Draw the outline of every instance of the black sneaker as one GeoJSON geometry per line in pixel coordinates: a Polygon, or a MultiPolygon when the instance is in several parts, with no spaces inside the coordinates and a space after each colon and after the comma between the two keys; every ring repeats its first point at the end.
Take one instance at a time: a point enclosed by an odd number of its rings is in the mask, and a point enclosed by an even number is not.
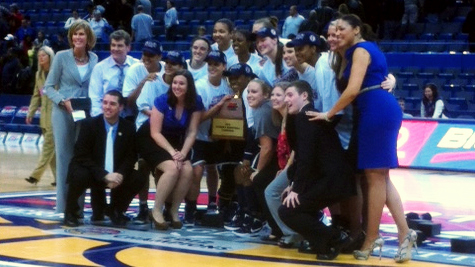
{"type": "Polygon", "coordinates": [[[146,224],[149,220],[149,210],[147,204],[140,204],[139,211],[138,215],[134,218],[134,223],[142,224],[146,224]]]}
{"type": "Polygon", "coordinates": [[[218,211],[218,207],[216,203],[214,202],[210,202],[207,207],[207,213],[210,214],[215,214],[219,213],[218,211]]]}
{"type": "Polygon", "coordinates": [[[263,229],[264,223],[260,220],[256,218],[252,218],[252,223],[248,224],[244,222],[241,228],[233,232],[236,236],[243,237],[255,237],[260,236],[260,231],[263,229]]]}
{"type": "Polygon", "coordinates": [[[245,213],[241,211],[237,211],[233,217],[230,222],[224,224],[224,228],[227,230],[232,231],[236,231],[240,229],[243,225],[245,219],[246,220],[246,224],[249,225],[252,223],[252,217],[245,213]]]}
{"type": "Polygon", "coordinates": [[[183,225],[186,226],[194,226],[195,222],[195,212],[193,211],[185,211],[183,222],[183,225]]]}
{"type": "Polygon", "coordinates": [[[240,207],[239,209],[239,204],[236,202],[232,202],[230,206],[222,207],[219,212],[223,215],[223,221],[224,225],[229,225],[233,219],[236,214],[239,213],[240,207]]]}

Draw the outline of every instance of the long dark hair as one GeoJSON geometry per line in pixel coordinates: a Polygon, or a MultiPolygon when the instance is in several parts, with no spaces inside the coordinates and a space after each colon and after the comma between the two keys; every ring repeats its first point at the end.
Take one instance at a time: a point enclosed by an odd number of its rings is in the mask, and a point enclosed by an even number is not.
{"type": "MultiPolygon", "coordinates": [[[[172,81],[176,76],[180,76],[180,75],[185,77],[187,81],[187,91],[185,94],[185,109],[190,110],[195,108],[196,106],[196,102],[197,94],[195,85],[193,77],[191,73],[187,70],[178,70],[174,75],[172,81]]],[[[170,85],[169,89],[167,92],[168,97],[167,104],[171,106],[171,107],[175,107],[178,101],[172,90],[172,85],[170,85]]]]}
{"type": "Polygon", "coordinates": [[[426,97],[424,92],[426,88],[430,88],[432,92],[433,98],[433,102],[437,101],[440,97],[438,91],[438,89],[436,85],[431,83],[429,83],[424,86],[423,96],[422,100],[424,104],[427,104],[429,101],[430,100],[426,97]]]}
{"type": "Polygon", "coordinates": [[[341,17],[341,20],[345,21],[354,28],[359,27],[360,31],[361,37],[367,41],[369,41],[373,42],[377,40],[377,36],[376,35],[373,31],[370,25],[367,24],[362,22],[360,18],[356,15],[352,14],[348,14],[341,17]]]}

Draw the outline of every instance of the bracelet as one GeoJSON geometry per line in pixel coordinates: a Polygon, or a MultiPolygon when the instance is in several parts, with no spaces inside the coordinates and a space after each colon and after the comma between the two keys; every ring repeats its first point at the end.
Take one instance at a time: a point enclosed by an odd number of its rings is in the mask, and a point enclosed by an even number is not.
{"type": "Polygon", "coordinates": [[[329,112],[325,112],[324,115],[324,120],[328,122],[332,121],[331,120],[330,118],[329,120],[328,113],[329,112]]]}

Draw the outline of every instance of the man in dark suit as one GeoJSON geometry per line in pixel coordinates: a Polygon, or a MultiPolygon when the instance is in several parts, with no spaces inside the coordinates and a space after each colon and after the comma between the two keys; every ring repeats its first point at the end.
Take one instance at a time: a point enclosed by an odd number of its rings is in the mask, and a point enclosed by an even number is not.
{"type": "Polygon", "coordinates": [[[79,209],[78,200],[79,196],[83,194],[87,188],[91,188],[91,203],[93,211],[91,221],[100,221],[104,219],[104,212],[108,215],[114,225],[126,225],[127,217],[124,213],[132,199],[144,185],[145,181],[135,174],[134,165],[137,159],[137,155],[134,147],[135,129],[134,124],[118,116],[124,107],[124,98],[118,90],[112,90],[105,94],[102,103],[103,114],[91,118],[85,119],[82,123],[79,135],[74,148],[74,155],[70,163],[68,173],[69,193],[68,191],[64,223],[68,226],[79,226],[77,215],[79,209]],[[111,197],[110,206],[106,208],[105,188],[111,188],[111,197]]]}
{"type": "Polygon", "coordinates": [[[293,121],[287,122],[295,128],[295,162],[289,167],[287,175],[292,184],[284,192],[284,199],[279,211],[279,215],[283,222],[310,242],[311,250],[317,254],[317,259],[324,260],[331,260],[337,257],[341,249],[350,241],[347,235],[343,233],[338,229],[326,225],[320,220],[319,211],[355,193],[351,182],[352,174],[348,164],[344,157],[343,150],[337,134],[331,123],[324,121],[315,122],[309,121],[305,111],[313,111],[312,87],[305,81],[300,80],[294,82],[285,90],[285,100],[288,106],[288,113],[295,115],[293,121]]]}

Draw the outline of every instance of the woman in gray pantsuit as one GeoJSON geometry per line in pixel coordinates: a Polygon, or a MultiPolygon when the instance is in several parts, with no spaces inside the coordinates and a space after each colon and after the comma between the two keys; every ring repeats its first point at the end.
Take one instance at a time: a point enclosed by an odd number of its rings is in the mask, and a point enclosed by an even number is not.
{"type": "Polygon", "coordinates": [[[68,34],[68,39],[71,49],[61,51],[57,53],[53,62],[52,67],[45,83],[46,94],[54,103],[52,114],[52,121],[54,138],[56,146],[57,184],[57,189],[56,212],[60,213],[64,212],[66,202],[67,188],[66,182],[67,178],[68,166],[73,154],[73,150],[76,137],[79,131],[79,123],[74,121],[72,115],[72,110],[71,99],[81,97],[87,97],[90,76],[93,68],[98,60],[97,55],[89,51],[94,47],[96,40],[94,33],[87,22],[83,20],[78,20],[70,28],[68,34]],[[57,85],[58,90],[54,89],[57,85]]]}

